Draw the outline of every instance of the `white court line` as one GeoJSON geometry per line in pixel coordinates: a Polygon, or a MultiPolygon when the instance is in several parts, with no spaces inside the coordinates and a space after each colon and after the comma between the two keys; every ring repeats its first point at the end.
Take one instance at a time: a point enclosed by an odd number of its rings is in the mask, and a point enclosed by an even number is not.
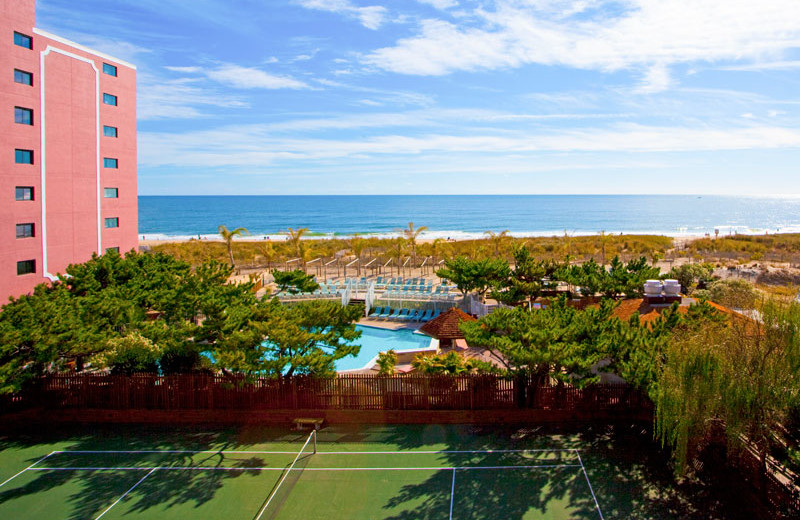
{"type": "Polygon", "coordinates": [[[454,467],[453,472],[451,488],[451,497],[450,501],[449,520],[452,520],[453,516],[454,497],[455,485],[456,470],[454,467]]]}
{"type": "Polygon", "coordinates": [[[592,487],[587,473],[581,459],[580,454],[578,454],[578,458],[580,462],[580,467],[581,467],[585,477],[592,496],[597,510],[601,520],[604,520],[604,518],[600,507],[592,487]]]}
{"type": "MultiPolygon", "coordinates": [[[[264,505],[259,511],[255,520],[260,520],[264,513],[275,496],[276,496],[277,492],[290,473],[294,468],[294,464],[298,461],[309,442],[310,442],[312,435],[316,435],[316,430],[314,430],[308,437],[303,446],[297,454],[292,463],[288,467],[288,469],[271,494],[264,505]]],[[[315,441],[316,443],[316,436],[315,441]]]]}
{"type": "Polygon", "coordinates": [[[341,452],[331,451],[318,451],[317,454],[329,455],[338,454],[400,454],[404,455],[425,454],[483,454],[506,453],[528,453],[551,452],[572,452],[577,451],[574,449],[504,449],[500,450],[433,450],[427,451],[423,450],[393,451],[345,451],[341,452]]]}
{"type": "Polygon", "coordinates": [[[316,471],[407,471],[434,470],[438,471],[463,470],[507,470],[553,468],[581,468],[580,464],[546,464],[540,465],[490,466],[454,466],[400,467],[332,467],[298,468],[274,467],[222,467],[212,466],[208,467],[196,466],[180,466],[132,467],[39,467],[27,469],[31,471],[144,471],[151,470],[174,471],[178,470],[185,471],[192,470],[201,471],[316,471]]]}
{"type": "Polygon", "coordinates": [[[174,470],[191,470],[214,471],[285,471],[286,467],[220,467],[212,466],[208,467],[198,466],[175,466],[171,467],[167,466],[127,467],[109,467],[43,467],[31,468],[30,471],[145,471],[157,469],[165,471],[174,470]]]}
{"type": "Polygon", "coordinates": [[[206,453],[215,454],[219,453],[262,454],[296,454],[296,451],[257,451],[235,450],[61,450],[52,452],[56,454],[162,454],[202,454],[206,453]]]}
{"type": "MultiPolygon", "coordinates": [[[[317,451],[316,455],[377,454],[400,454],[405,455],[412,454],[475,454],[508,453],[561,452],[577,452],[577,449],[504,449],[500,450],[408,450],[386,451],[317,451]]],[[[59,450],[51,453],[55,454],[148,454],[174,454],[191,453],[195,454],[210,453],[237,454],[296,454],[296,451],[264,451],[242,450],[59,450]]]]}
{"type": "Polygon", "coordinates": [[[1,483],[0,482],[0,487],[1,487],[23,473],[33,468],[37,464],[43,461],[52,455],[57,452],[51,452],[33,463],[33,464],[15,474],[1,483]]]}
{"type": "Polygon", "coordinates": [[[152,468],[148,473],[129,489],[120,497],[105,510],[99,515],[94,520],[99,520],[103,516],[118,503],[123,499],[148,477],[159,468],[152,468]]]}

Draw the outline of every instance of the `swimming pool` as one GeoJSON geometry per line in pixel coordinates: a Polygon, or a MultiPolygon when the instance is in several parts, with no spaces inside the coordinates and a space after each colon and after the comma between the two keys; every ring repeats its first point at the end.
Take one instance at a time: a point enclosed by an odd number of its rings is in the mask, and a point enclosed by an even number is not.
{"type": "Polygon", "coordinates": [[[393,330],[361,325],[356,325],[356,329],[362,332],[361,337],[353,343],[361,345],[361,350],[356,357],[349,356],[336,361],[336,370],[341,371],[362,369],[381,352],[393,349],[397,351],[428,348],[431,341],[430,337],[407,329],[393,330]]]}

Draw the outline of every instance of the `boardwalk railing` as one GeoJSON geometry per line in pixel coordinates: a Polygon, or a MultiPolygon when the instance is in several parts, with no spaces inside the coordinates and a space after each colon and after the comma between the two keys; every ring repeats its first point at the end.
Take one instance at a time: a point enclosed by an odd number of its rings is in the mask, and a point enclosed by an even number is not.
{"type": "Polygon", "coordinates": [[[563,386],[540,387],[525,377],[507,378],[494,375],[436,376],[411,374],[382,377],[367,375],[342,375],[330,378],[299,376],[288,378],[234,378],[217,375],[190,374],[166,376],[148,375],[119,376],[96,375],[54,375],[43,378],[18,397],[18,405],[60,408],[126,410],[140,409],[157,410],[262,410],[319,409],[342,410],[474,410],[525,409],[590,411],[595,410],[635,410],[649,408],[650,402],[630,386],[616,384],[598,385],[582,388],[563,386]]]}

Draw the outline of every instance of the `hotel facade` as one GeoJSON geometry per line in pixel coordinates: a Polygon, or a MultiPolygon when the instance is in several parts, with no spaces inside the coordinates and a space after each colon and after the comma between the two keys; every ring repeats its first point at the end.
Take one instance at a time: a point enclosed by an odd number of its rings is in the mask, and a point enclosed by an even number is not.
{"type": "Polygon", "coordinates": [[[123,253],[138,246],[136,106],[136,69],[133,65],[36,28],[35,23],[35,0],[0,0],[0,306],[10,296],[16,297],[31,292],[36,285],[53,279],[70,264],[84,262],[95,253],[102,254],[113,249],[123,253]]]}

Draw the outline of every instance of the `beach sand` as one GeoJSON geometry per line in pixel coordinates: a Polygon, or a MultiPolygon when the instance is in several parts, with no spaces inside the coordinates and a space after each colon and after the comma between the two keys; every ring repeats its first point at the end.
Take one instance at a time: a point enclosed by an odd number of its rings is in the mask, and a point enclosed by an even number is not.
{"type": "MultiPolygon", "coordinates": [[[[195,237],[178,237],[156,238],[147,238],[147,235],[140,235],[139,246],[151,246],[169,243],[181,243],[199,240],[195,237]]],[[[696,234],[694,235],[667,236],[673,239],[674,246],[678,248],[682,248],[691,241],[706,237],[707,235],[696,234]]],[[[261,242],[265,241],[264,236],[240,236],[233,239],[237,242],[261,242]]],[[[203,235],[200,241],[205,242],[223,242],[222,238],[217,235],[203,235]]],[[[485,236],[468,238],[452,238],[446,241],[453,242],[458,242],[472,240],[484,240],[489,238],[485,236]]],[[[275,235],[268,237],[270,241],[278,243],[287,241],[286,235],[275,235]]],[[[422,236],[417,239],[417,244],[425,244],[432,243],[435,239],[422,236]]],[[[319,240],[330,239],[330,237],[311,236],[313,237],[302,237],[302,240],[319,240]]],[[[534,236],[518,236],[510,237],[515,239],[536,238],[544,238],[540,235],[534,236]]],[[[348,240],[353,237],[344,237],[343,235],[342,240],[348,240]]],[[[552,236],[558,238],[562,238],[562,236],[557,234],[552,236]]]]}

